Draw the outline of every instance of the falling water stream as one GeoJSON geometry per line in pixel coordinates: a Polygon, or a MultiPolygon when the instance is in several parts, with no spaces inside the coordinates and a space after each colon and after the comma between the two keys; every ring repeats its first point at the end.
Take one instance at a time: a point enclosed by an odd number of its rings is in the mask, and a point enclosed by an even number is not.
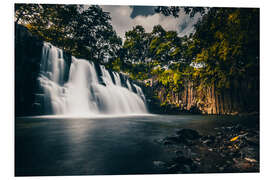
{"type": "Polygon", "coordinates": [[[101,77],[103,84],[99,81],[97,72],[94,63],[88,61],[83,59],[78,59],[73,56],[69,71],[69,78],[65,83],[64,76],[68,66],[67,65],[63,57],[63,51],[49,43],[44,43],[42,55],[41,70],[38,80],[45,93],[44,99],[45,103],[45,109],[52,109],[53,113],[59,115],[87,116],[103,114],[117,115],[128,114],[147,114],[147,109],[145,103],[145,98],[142,90],[138,85],[131,83],[128,79],[121,83],[120,75],[116,72],[109,73],[109,72],[103,65],[99,65],[101,72],[101,77]],[[135,90],[131,87],[133,86],[135,90]]]}

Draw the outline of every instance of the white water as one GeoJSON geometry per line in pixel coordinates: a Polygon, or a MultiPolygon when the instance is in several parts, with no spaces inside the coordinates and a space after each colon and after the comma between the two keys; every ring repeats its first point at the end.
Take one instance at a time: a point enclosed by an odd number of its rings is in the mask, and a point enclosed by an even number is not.
{"type": "Polygon", "coordinates": [[[105,86],[99,82],[96,70],[94,64],[82,59],[78,59],[72,56],[72,62],[70,66],[68,82],[64,83],[64,75],[67,70],[67,65],[63,58],[63,54],[62,50],[55,47],[48,43],[44,43],[39,81],[45,92],[45,109],[52,109],[53,113],[58,115],[77,116],[110,115],[141,114],[146,114],[147,110],[145,104],[145,97],[140,87],[134,84],[132,84],[135,88],[136,92],[132,91],[131,83],[127,79],[126,86],[121,84],[120,75],[116,72],[112,72],[115,83],[114,83],[109,72],[104,66],[100,66],[102,76],[101,78],[105,84],[105,86]]]}

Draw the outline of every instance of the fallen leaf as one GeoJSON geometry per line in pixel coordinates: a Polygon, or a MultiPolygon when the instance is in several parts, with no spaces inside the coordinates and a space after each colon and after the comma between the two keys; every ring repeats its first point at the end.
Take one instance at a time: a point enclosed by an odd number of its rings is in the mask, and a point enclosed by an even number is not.
{"type": "Polygon", "coordinates": [[[238,139],[240,137],[238,136],[235,137],[230,140],[232,142],[238,139]]]}

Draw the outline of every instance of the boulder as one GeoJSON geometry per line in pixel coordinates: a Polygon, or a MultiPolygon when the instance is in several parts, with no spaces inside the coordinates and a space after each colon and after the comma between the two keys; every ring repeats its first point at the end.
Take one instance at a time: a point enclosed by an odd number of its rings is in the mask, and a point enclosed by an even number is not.
{"type": "Polygon", "coordinates": [[[181,138],[191,140],[195,140],[200,138],[201,137],[197,131],[190,129],[180,129],[182,130],[178,130],[176,133],[180,139],[181,138]]]}

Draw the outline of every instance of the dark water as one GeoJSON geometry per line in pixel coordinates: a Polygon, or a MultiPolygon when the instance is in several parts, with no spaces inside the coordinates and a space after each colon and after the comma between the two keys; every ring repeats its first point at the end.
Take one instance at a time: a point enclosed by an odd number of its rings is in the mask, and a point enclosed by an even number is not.
{"type": "Polygon", "coordinates": [[[56,175],[94,175],[117,174],[149,174],[162,173],[154,167],[153,161],[165,161],[171,158],[172,154],[165,149],[157,140],[173,134],[179,128],[192,128],[197,130],[202,134],[214,132],[215,127],[241,122],[248,125],[251,121],[244,118],[225,116],[180,115],[176,116],[160,115],[155,116],[146,116],[90,119],[80,118],[16,118],[15,125],[15,176],[56,175]]]}

